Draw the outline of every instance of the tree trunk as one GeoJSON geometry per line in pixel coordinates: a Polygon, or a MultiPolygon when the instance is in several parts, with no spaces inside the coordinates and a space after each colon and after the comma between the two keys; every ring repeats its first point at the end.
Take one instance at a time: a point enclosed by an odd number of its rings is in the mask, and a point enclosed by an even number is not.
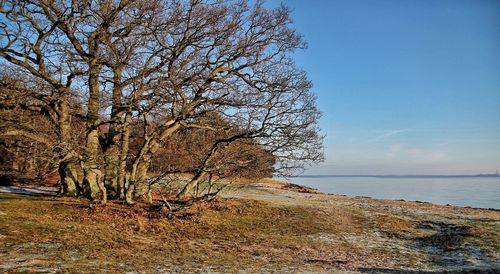
{"type": "Polygon", "coordinates": [[[100,67],[96,65],[91,65],[89,72],[89,97],[88,102],[87,123],[86,128],[87,126],[86,145],[84,159],[84,172],[83,189],[85,197],[91,200],[95,200],[100,198],[102,194],[99,188],[99,176],[100,172],[97,160],[99,153],[99,127],[97,126],[99,106],[99,84],[98,80],[100,69],[100,67]]]}
{"type": "Polygon", "coordinates": [[[60,186],[60,194],[64,196],[76,196],[80,194],[81,190],[78,183],[77,162],[76,156],[72,150],[71,145],[71,116],[69,112],[69,100],[68,96],[69,90],[65,89],[60,91],[60,99],[59,106],[57,110],[60,136],[61,157],[62,159],[59,164],[60,186]]]}
{"type": "Polygon", "coordinates": [[[125,115],[125,119],[122,128],[120,154],[119,164],[118,177],[117,182],[118,180],[118,188],[119,198],[122,199],[125,197],[126,170],[127,163],[127,159],[129,148],[130,125],[132,118],[132,114],[129,110],[125,115]]]}
{"type": "Polygon", "coordinates": [[[161,146],[160,141],[163,140],[174,133],[181,128],[180,121],[172,120],[166,123],[166,128],[161,132],[157,138],[153,138],[148,141],[146,140],[141,149],[133,164],[130,179],[130,184],[134,187],[133,193],[133,197],[138,198],[143,197],[147,192],[149,188],[147,184],[148,172],[151,165],[152,157],[158,150],[161,146]]]}
{"type": "Polygon", "coordinates": [[[120,140],[121,138],[120,133],[123,126],[121,121],[123,112],[121,99],[122,95],[121,76],[122,71],[120,67],[116,67],[113,72],[114,74],[113,81],[114,83],[112,95],[111,123],[109,129],[108,136],[109,145],[105,153],[105,169],[104,184],[110,197],[115,198],[119,198],[120,194],[119,186],[120,152],[120,140]]]}
{"type": "Polygon", "coordinates": [[[149,154],[144,156],[142,161],[139,162],[134,172],[131,177],[131,181],[132,181],[134,186],[134,190],[133,194],[134,198],[139,198],[144,197],[145,193],[146,195],[149,188],[147,184],[147,176],[148,172],[151,162],[151,155],[148,153],[149,154]]]}
{"type": "Polygon", "coordinates": [[[108,194],[109,198],[119,198],[120,194],[118,178],[120,157],[118,145],[112,144],[110,148],[106,151],[105,156],[105,167],[104,184],[108,194]]]}
{"type": "Polygon", "coordinates": [[[66,196],[77,196],[80,191],[78,187],[78,178],[76,166],[76,163],[69,161],[62,161],[59,166],[59,172],[61,183],[60,194],[66,196]]]}
{"type": "Polygon", "coordinates": [[[179,194],[178,193],[177,198],[183,198],[194,189],[194,187],[201,183],[206,173],[207,172],[201,171],[199,172],[198,172],[188,184],[186,184],[179,194]]]}
{"type": "Polygon", "coordinates": [[[101,173],[98,167],[97,162],[97,155],[99,143],[98,136],[98,132],[96,128],[87,134],[86,155],[86,159],[84,162],[84,166],[83,193],[85,197],[92,201],[100,199],[102,194],[99,185],[99,176],[101,173]]]}

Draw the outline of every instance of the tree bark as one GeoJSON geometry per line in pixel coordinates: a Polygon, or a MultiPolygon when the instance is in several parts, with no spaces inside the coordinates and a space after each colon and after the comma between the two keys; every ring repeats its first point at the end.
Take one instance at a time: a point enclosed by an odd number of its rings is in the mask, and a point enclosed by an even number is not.
{"type": "Polygon", "coordinates": [[[91,63],[89,71],[89,97],[88,102],[86,143],[84,159],[84,173],[83,188],[84,196],[90,200],[100,199],[102,194],[99,188],[99,177],[100,171],[98,167],[98,162],[97,160],[99,152],[99,127],[97,126],[99,106],[99,84],[98,79],[100,70],[100,66],[91,63]]]}
{"type": "Polygon", "coordinates": [[[98,167],[97,160],[96,161],[99,143],[98,136],[98,132],[96,128],[87,134],[86,153],[84,163],[84,171],[83,188],[83,192],[84,196],[90,200],[97,200],[101,198],[101,192],[99,188],[99,174],[101,173],[98,167]]]}
{"type": "Polygon", "coordinates": [[[131,177],[132,182],[133,181],[134,185],[134,189],[133,196],[136,198],[144,197],[145,193],[146,195],[149,188],[149,187],[146,182],[147,180],[147,176],[148,172],[151,162],[151,156],[149,155],[145,155],[147,156],[144,156],[142,161],[140,161],[134,173],[131,177]]]}
{"type": "Polygon", "coordinates": [[[71,148],[71,116],[69,112],[69,99],[68,97],[69,89],[64,89],[60,91],[60,99],[58,109],[56,109],[58,116],[59,129],[61,144],[60,142],[61,150],[61,156],[62,160],[59,164],[60,186],[60,194],[64,196],[75,196],[79,195],[80,189],[78,181],[77,164],[77,160],[71,148]]]}
{"type": "Polygon", "coordinates": [[[132,113],[128,110],[125,115],[124,122],[122,128],[120,150],[119,168],[118,175],[118,188],[119,198],[122,199],[125,197],[126,183],[126,177],[127,171],[126,171],[128,151],[129,151],[130,126],[132,118],[132,113]]]}
{"type": "Polygon", "coordinates": [[[177,198],[183,198],[194,189],[195,186],[202,182],[206,174],[207,173],[203,171],[199,171],[188,184],[186,184],[179,194],[178,193],[177,198]]]}
{"type": "Polygon", "coordinates": [[[76,167],[76,163],[71,161],[65,161],[60,163],[59,168],[59,172],[61,183],[60,194],[66,196],[76,196],[79,194],[78,179],[77,171],[76,167]]]}
{"type": "Polygon", "coordinates": [[[121,82],[121,68],[114,68],[114,84],[112,97],[111,123],[109,128],[108,137],[109,144],[105,152],[105,169],[104,182],[108,195],[113,198],[120,198],[120,184],[119,180],[120,164],[120,133],[123,126],[121,122],[123,110],[121,104],[122,89],[121,82]]]}
{"type": "Polygon", "coordinates": [[[109,198],[119,198],[120,196],[119,183],[118,179],[119,167],[120,158],[119,157],[120,153],[118,145],[112,144],[110,148],[106,151],[105,158],[105,167],[104,184],[108,194],[109,198]]]}
{"type": "Polygon", "coordinates": [[[143,145],[140,150],[139,154],[136,158],[132,166],[132,170],[130,178],[130,183],[133,188],[133,197],[138,198],[142,197],[146,194],[150,187],[147,184],[148,172],[151,165],[152,157],[158,150],[161,146],[160,141],[170,136],[174,133],[181,128],[181,122],[174,120],[172,120],[166,123],[166,127],[162,130],[156,138],[146,139],[143,145]]]}

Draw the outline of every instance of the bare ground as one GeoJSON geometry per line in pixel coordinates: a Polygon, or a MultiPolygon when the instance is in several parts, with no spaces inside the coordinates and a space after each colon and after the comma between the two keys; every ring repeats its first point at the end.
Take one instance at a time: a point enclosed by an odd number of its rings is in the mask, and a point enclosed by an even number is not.
{"type": "Polygon", "coordinates": [[[89,206],[86,200],[13,194],[0,194],[0,270],[11,272],[84,272],[90,273],[113,272],[188,272],[211,273],[327,272],[356,273],[495,273],[500,272],[500,211],[492,210],[442,206],[424,203],[357,198],[324,194],[274,181],[240,184],[226,189],[222,194],[223,198],[174,213],[161,208],[142,205],[109,204],[105,206],[89,206]]]}

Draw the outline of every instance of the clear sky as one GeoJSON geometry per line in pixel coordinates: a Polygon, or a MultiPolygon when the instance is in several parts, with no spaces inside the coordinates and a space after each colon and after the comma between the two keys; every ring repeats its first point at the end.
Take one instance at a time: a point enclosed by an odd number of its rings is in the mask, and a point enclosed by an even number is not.
{"type": "Polygon", "coordinates": [[[265,3],[272,8],[282,2],[291,8],[296,29],[303,34],[309,45],[308,50],[295,54],[299,66],[307,71],[313,83],[323,115],[321,125],[326,136],[325,163],[307,170],[305,174],[461,174],[494,173],[497,168],[500,172],[500,1],[474,0],[341,0],[289,0],[285,1],[272,0],[265,3]]]}

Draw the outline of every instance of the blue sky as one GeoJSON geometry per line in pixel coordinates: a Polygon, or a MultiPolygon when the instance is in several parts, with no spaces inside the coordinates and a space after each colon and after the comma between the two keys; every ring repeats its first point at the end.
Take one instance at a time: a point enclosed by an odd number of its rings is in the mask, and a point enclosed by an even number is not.
{"type": "Polygon", "coordinates": [[[306,174],[464,174],[491,173],[500,168],[500,1],[474,0],[391,0],[350,0],[336,1],[332,0],[314,1],[295,0],[281,1],[266,1],[266,6],[275,7],[282,2],[291,8],[296,29],[303,34],[309,45],[308,50],[295,54],[299,66],[307,71],[318,97],[318,104],[323,113],[321,125],[326,136],[325,163],[306,170],[306,174]]]}

